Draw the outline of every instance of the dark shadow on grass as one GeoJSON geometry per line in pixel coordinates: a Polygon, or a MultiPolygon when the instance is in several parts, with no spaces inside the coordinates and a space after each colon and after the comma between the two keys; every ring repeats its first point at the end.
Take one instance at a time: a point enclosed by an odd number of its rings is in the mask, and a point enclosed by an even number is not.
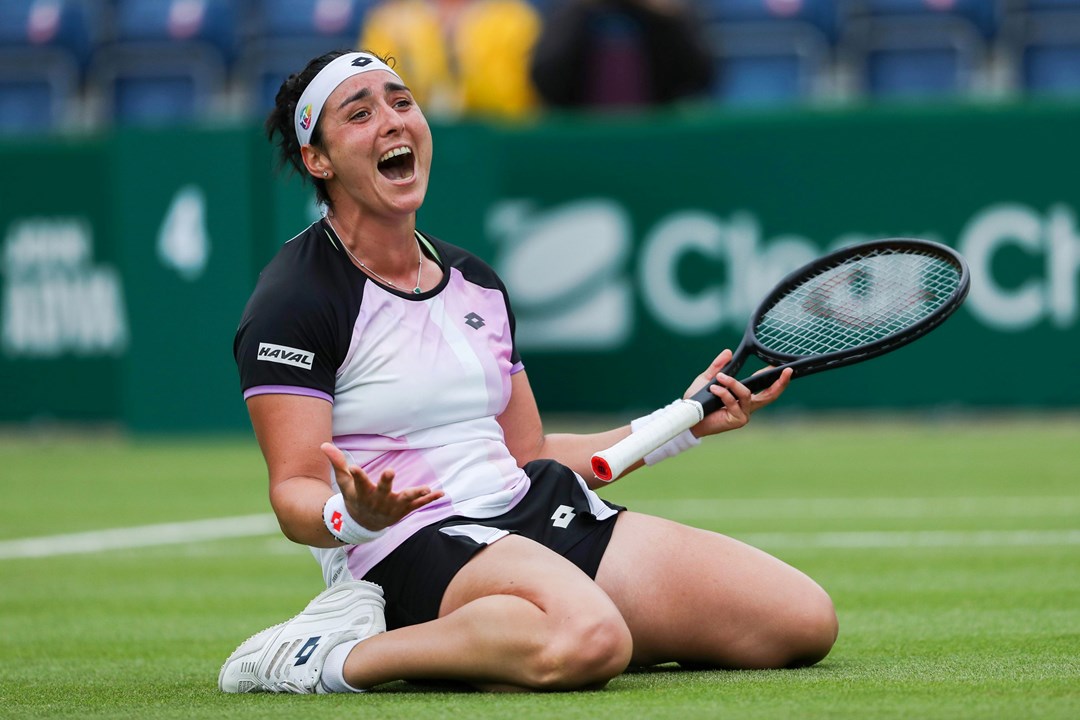
{"type": "MultiPolygon", "coordinates": [[[[737,681],[741,679],[774,677],[788,675],[831,674],[837,669],[827,660],[810,667],[764,670],[739,670],[719,668],[702,664],[685,664],[671,663],[660,665],[628,668],[620,677],[662,680],[666,679],[677,680],[705,679],[711,676],[722,681],[737,681]]],[[[431,680],[427,681],[398,681],[380,686],[374,691],[380,694],[478,694],[483,692],[464,682],[431,680]]],[[[609,693],[618,690],[619,676],[603,690],[581,690],[569,692],[593,693],[598,692],[609,693]]]]}
{"type": "Polygon", "coordinates": [[[702,663],[670,663],[652,666],[630,667],[623,673],[632,675],[645,674],[676,674],[699,673],[750,674],[775,673],[784,674],[828,671],[831,663],[827,660],[812,666],[772,669],[736,669],[724,668],[702,663]]]}
{"type": "Polygon", "coordinates": [[[437,680],[423,681],[397,681],[378,686],[372,691],[381,694],[424,694],[441,693],[470,694],[480,692],[468,684],[463,682],[437,680]]]}

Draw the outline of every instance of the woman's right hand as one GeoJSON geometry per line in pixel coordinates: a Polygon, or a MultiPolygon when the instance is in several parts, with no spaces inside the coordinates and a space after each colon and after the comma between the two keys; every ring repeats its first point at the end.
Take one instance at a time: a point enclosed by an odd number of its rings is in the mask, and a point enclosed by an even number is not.
{"type": "MultiPolygon", "coordinates": [[[[740,428],[747,424],[755,411],[775,401],[785,390],[791,379],[792,373],[791,369],[785,369],[773,384],[759,393],[753,393],[735,378],[720,372],[730,361],[733,354],[730,349],[725,349],[718,355],[704,372],[698,376],[684,395],[684,398],[690,398],[699,390],[715,379],[717,384],[711,387],[711,392],[724,403],[719,409],[711,413],[691,429],[698,438],[740,428]]],[[[763,368],[760,372],[770,368],[763,368]]]]}
{"type": "Polygon", "coordinates": [[[444,496],[443,491],[433,491],[426,486],[399,491],[394,491],[392,486],[395,475],[392,470],[385,470],[377,483],[372,481],[364,470],[357,465],[348,463],[345,454],[332,443],[326,442],[319,447],[330,461],[335,471],[337,483],[349,513],[358,524],[371,531],[381,530],[394,524],[412,512],[444,496]]]}

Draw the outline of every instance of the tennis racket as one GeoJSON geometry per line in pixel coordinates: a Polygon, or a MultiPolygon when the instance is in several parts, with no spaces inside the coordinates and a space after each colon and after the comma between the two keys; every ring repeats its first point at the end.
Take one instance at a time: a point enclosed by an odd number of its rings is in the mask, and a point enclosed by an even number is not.
{"type": "MultiPolygon", "coordinates": [[[[851,246],[822,257],[788,275],[766,297],[752,315],[742,341],[722,372],[734,376],[751,355],[774,367],[741,380],[753,392],[759,392],[774,383],[785,368],[793,368],[793,379],[875,358],[911,342],[933,330],[961,305],[969,288],[969,270],[961,255],[939,243],[898,237],[851,246]]],[[[715,380],[690,398],[677,401],[620,442],[592,457],[592,470],[598,479],[608,482],[622,474],[627,468],[721,407],[722,402],[708,390],[715,380]]]]}

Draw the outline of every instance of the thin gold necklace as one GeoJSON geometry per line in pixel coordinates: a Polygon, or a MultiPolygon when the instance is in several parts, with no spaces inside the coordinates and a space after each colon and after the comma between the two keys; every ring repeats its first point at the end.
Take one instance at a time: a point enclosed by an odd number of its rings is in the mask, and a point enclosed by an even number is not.
{"type": "MultiPolygon", "coordinates": [[[[361,268],[385,284],[396,289],[402,289],[396,284],[388,279],[383,277],[354,255],[342,239],[340,235],[327,216],[326,220],[337,236],[339,241],[346,252],[361,268]]],[[[415,286],[412,290],[413,295],[423,293],[420,286],[422,270],[423,254],[419,241],[414,231],[414,239],[416,243],[418,251],[418,268],[415,286]]]]}

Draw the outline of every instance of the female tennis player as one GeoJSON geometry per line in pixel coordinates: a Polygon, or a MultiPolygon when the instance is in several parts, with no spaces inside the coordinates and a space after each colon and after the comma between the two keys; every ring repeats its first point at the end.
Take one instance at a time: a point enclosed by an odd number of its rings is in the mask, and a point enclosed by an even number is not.
{"type": "MultiPolygon", "coordinates": [[[[317,58],[283,84],[267,123],[268,136],[278,138],[282,158],[311,181],[327,215],[285,244],[260,277],[237,332],[234,350],[253,427],[268,467],[271,503],[286,537],[310,547],[322,566],[327,589],[291,620],[260,632],[241,645],[222,667],[218,685],[226,692],[355,692],[400,679],[458,680],[489,691],[598,688],[627,668],[669,662],[730,668],[779,668],[814,664],[830,651],[838,630],[831,598],[813,581],[787,564],[733,539],[625,509],[599,499],[590,469],[590,456],[632,432],[630,426],[595,434],[546,434],[514,338],[514,319],[506,289],[491,268],[469,253],[416,228],[416,215],[426,195],[432,156],[432,132],[408,88],[386,60],[365,52],[333,52],[317,58]]],[[[731,354],[726,350],[692,383],[691,392],[715,377],[722,407],[630,469],[661,461],[698,443],[697,438],[739,428],[786,389],[789,372],[758,395],[719,371],[731,354]]]]}

